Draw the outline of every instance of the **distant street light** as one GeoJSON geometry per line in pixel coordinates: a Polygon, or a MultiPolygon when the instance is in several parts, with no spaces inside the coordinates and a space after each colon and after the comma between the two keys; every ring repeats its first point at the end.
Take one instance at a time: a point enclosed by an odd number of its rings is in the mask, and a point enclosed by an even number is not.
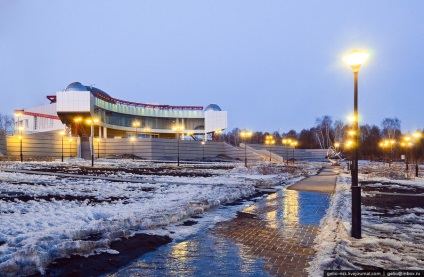
{"type": "Polygon", "coordinates": [[[15,123],[15,130],[15,134],[20,132],[19,131],[21,126],[20,118],[24,113],[24,111],[22,110],[16,110],[15,112],[15,116],[17,119],[15,123]],[[17,129],[18,131],[17,133],[16,131],[17,129]]]}
{"type": "Polygon", "coordinates": [[[96,118],[92,119],[89,119],[85,122],[90,125],[91,129],[90,131],[91,149],[91,161],[92,161],[91,165],[94,166],[94,124],[98,124],[99,120],[96,118]]]}
{"type": "MultiPolygon", "coordinates": [[[[416,161],[415,176],[418,177],[419,177],[419,171],[418,160],[418,156],[415,150],[415,163],[416,161]]],[[[415,141],[417,144],[420,140],[422,136],[422,133],[417,131],[413,135],[415,141]]]]}
{"type": "Polygon", "coordinates": [[[294,141],[291,142],[291,146],[293,147],[292,152],[293,150],[292,155],[292,162],[294,165],[295,161],[294,154],[296,146],[298,145],[298,142],[294,140],[294,141]]]}
{"type": "Polygon", "coordinates": [[[274,145],[275,144],[275,140],[273,136],[271,135],[267,135],[265,139],[265,144],[269,146],[269,160],[271,163],[271,145],[274,145]]]}
{"type": "Polygon", "coordinates": [[[246,142],[247,138],[249,138],[254,134],[251,131],[243,130],[240,133],[240,135],[244,144],[245,156],[245,167],[247,167],[247,147],[246,142]]]}
{"type": "Polygon", "coordinates": [[[202,160],[204,163],[205,159],[205,141],[203,141],[201,142],[202,146],[203,154],[202,160]]]}
{"type": "Polygon", "coordinates": [[[61,138],[62,147],[61,152],[61,160],[63,163],[64,159],[64,139],[65,131],[62,131],[60,132],[61,138]]]}
{"type": "Polygon", "coordinates": [[[361,50],[355,50],[350,53],[346,55],[343,59],[352,69],[354,74],[354,121],[353,125],[354,137],[353,162],[352,167],[352,184],[351,188],[352,194],[352,227],[351,236],[360,240],[361,236],[361,189],[358,183],[358,157],[359,139],[358,132],[359,128],[358,123],[358,73],[361,66],[366,60],[369,55],[361,50]]]}
{"type": "Polygon", "coordinates": [[[288,138],[284,138],[286,139],[282,139],[282,142],[284,146],[285,144],[286,152],[286,165],[288,165],[288,160],[289,162],[288,155],[288,147],[286,147],[292,143],[292,139],[288,138]]]}
{"type": "Polygon", "coordinates": [[[72,137],[70,137],[69,140],[69,156],[72,157],[72,137]]]}
{"type": "Polygon", "coordinates": [[[97,138],[97,155],[98,153],[97,157],[99,160],[100,156],[100,147],[99,149],[100,143],[100,138],[101,137],[97,138]]]}
{"type": "Polygon", "coordinates": [[[174,129],[172,130],[176,131],[177,135],[177,166],[180,166],[180,145],[179,147],[180,135],[183,130],[184,132],[184,126],[182,125],[178,125],[172,128],[174,129]]]}
{"type": "Polygon", "coordinates": [[[132,157],[133,161],[135,158],[134,151],[134,147],[135,139],[136,138],[132,137],[130,139],[132,147],[132,157]]]}
{"type": "Polygon", "coordinates": [[[133,127],[135,127],[135,136],[136,140],[138,136],[137,129],[138,131],[138,127],[140,127],[140,122],[138,121],[134,121],[132,124],[133,127]]]}
{"type": "Polygon", "coordinates": [[[21,125],[19,128],[19,132],[20,148],[20,161],[23,162],[23,129],[24,129],[21,125]]]}

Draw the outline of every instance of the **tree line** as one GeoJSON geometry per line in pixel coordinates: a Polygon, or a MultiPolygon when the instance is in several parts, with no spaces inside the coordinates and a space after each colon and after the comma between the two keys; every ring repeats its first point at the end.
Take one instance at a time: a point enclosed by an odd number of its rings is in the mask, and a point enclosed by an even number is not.
{"type": "MultiPolygon", "coordinates": [[[[289,138],[298,142],[298,147],[305,149],[327,149],[337,143],[340,144],[339,149],[347,156],[351,155],[349,147],[345,144],[350,138],[349,132],[352,128],[351,124],[338,120],[333,120],[331,116],[326,115],[321,117],[316,118],[314,126],[308,129],[304,129],[299,132],[295,130],[290,130],[287,132],[268,132],[252,131],[252,136],[244,139],[239,136],[241,128],[234,128],[233,130],[220,134],[217,139],[221,140],[233,145],[237,145],[244,140],[248,143],[259,144],[264,144],[267,136],[272,135],[276,141],[276,145],[282,145],[282,140],[289,138]]],[[[412,137],[408,144],[405,139],[409,134],[403,134],[401,131],[401,121],[396,118],[384,118],[380,126],[366,124],[359,126],[359,137],[360,145],[358,150],[360,159],[377,160],[400,160],[401,155],[408,154],[409,158],[423,160],[424,156],[424,130],[413,130],[422,133],[421,137],[412,137]],[[389,140],[389,144],[382,145],[381,143],[389,140]]]]}

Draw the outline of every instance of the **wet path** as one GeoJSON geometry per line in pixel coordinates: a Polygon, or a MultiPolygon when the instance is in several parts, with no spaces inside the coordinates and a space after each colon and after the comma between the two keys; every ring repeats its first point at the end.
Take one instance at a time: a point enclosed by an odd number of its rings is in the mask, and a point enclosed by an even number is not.
{"type": "MultiPolygon", "coordinates": [[[[267,195],[238,213],[237,217],[231,220],[220,222],[211,229],[204,229],[194,234],[182,241],[177,241],[163,247],[154,252],[148,253],[132,264],[118,272],[113,276],[307,276],[306,269],[310,260],[314,257],[313,242],[318,230],[319,223],[329,205],[330,194],[294,190],[283,188],[274,193],[267,195]]],[[[306,179],[310,182],[320,175],[306,179]]],[[[328,174],[333,178],[335,174],[328,174]]],[[[324,175],[329,172],[324,170],[324,175]]],[[[329,182],[323,182],[324,186],[329,182]]]]}

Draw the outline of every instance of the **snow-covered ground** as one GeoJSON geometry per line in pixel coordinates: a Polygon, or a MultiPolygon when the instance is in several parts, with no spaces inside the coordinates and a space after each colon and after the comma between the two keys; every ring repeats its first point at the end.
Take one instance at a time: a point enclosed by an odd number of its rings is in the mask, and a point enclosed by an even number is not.
{"type": "Polygon", "coordinates": [[[362,185],[362,239],[355,239],[350,237],[351,223],[351,195],[350,191],[351,181],[350,175],[347,171],[339,175],[336,187],[336,192],[332,199],[329,209],[320,224],[321,231],[316,240],[316,246],[317,254],[309,269],[310,276],[323,276],[323,270],[358,270],[362,269],[373,270],[422,270],[424,266],[424,178],[405,179],[406,174],[399,174],[405,166],[401,165],[394,165],[390,168],[382,164],[362,163],[359,170],[364,174],[359,174],[359,180],[362,185]]]}
{"type": "MultiPolygon", "coordinates": [[[[25,275],[39,272],[43,273],[47,265],[57,258],[67,257],[72,254],[91,255],[102,252],[115,253],[109,246],[112,241],[122,237],[127,237],[137,233],[169,225],[198,213],[202,213],[213,207],[253,194],[257,185],[264,186],[275,185],[299,176],[316,173],[319,164],[303,164],[300,169],[289,173],[285,168],[265,163],[259,163],[251,166],[247,169],[239,164],[220,163],[177,167],[169,165],[127,160],[103,160],[96,162],[95,168],[104,170],[94,171],[88,174],[111,177],[141,179],[152,183],[113,182],[105,180],[93,180],[76,177],[51,176],[32,174],[15,173],[0,171],[0,275],[25,275]],[[158,173],[145,175],[136,173],[143,168],[158,173]]],[[[64,163],[59,162],[3,163],[2,166],[10,168],[48,171],[60,167],[62,171],[70,172],[77,171],[84,167],[88,168],[91,163],[71,158],[64,163]]]]}

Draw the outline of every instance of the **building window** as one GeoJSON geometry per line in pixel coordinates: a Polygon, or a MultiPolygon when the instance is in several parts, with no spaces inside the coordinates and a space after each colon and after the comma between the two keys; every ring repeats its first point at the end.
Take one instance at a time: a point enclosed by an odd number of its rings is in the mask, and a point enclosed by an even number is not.
{"type": "Polygon", "coordinates": [[[38,122],[38,117],[36,116],[34,116],[34,130],[37,130],[38,128],[37,124],[38,122]]]}

